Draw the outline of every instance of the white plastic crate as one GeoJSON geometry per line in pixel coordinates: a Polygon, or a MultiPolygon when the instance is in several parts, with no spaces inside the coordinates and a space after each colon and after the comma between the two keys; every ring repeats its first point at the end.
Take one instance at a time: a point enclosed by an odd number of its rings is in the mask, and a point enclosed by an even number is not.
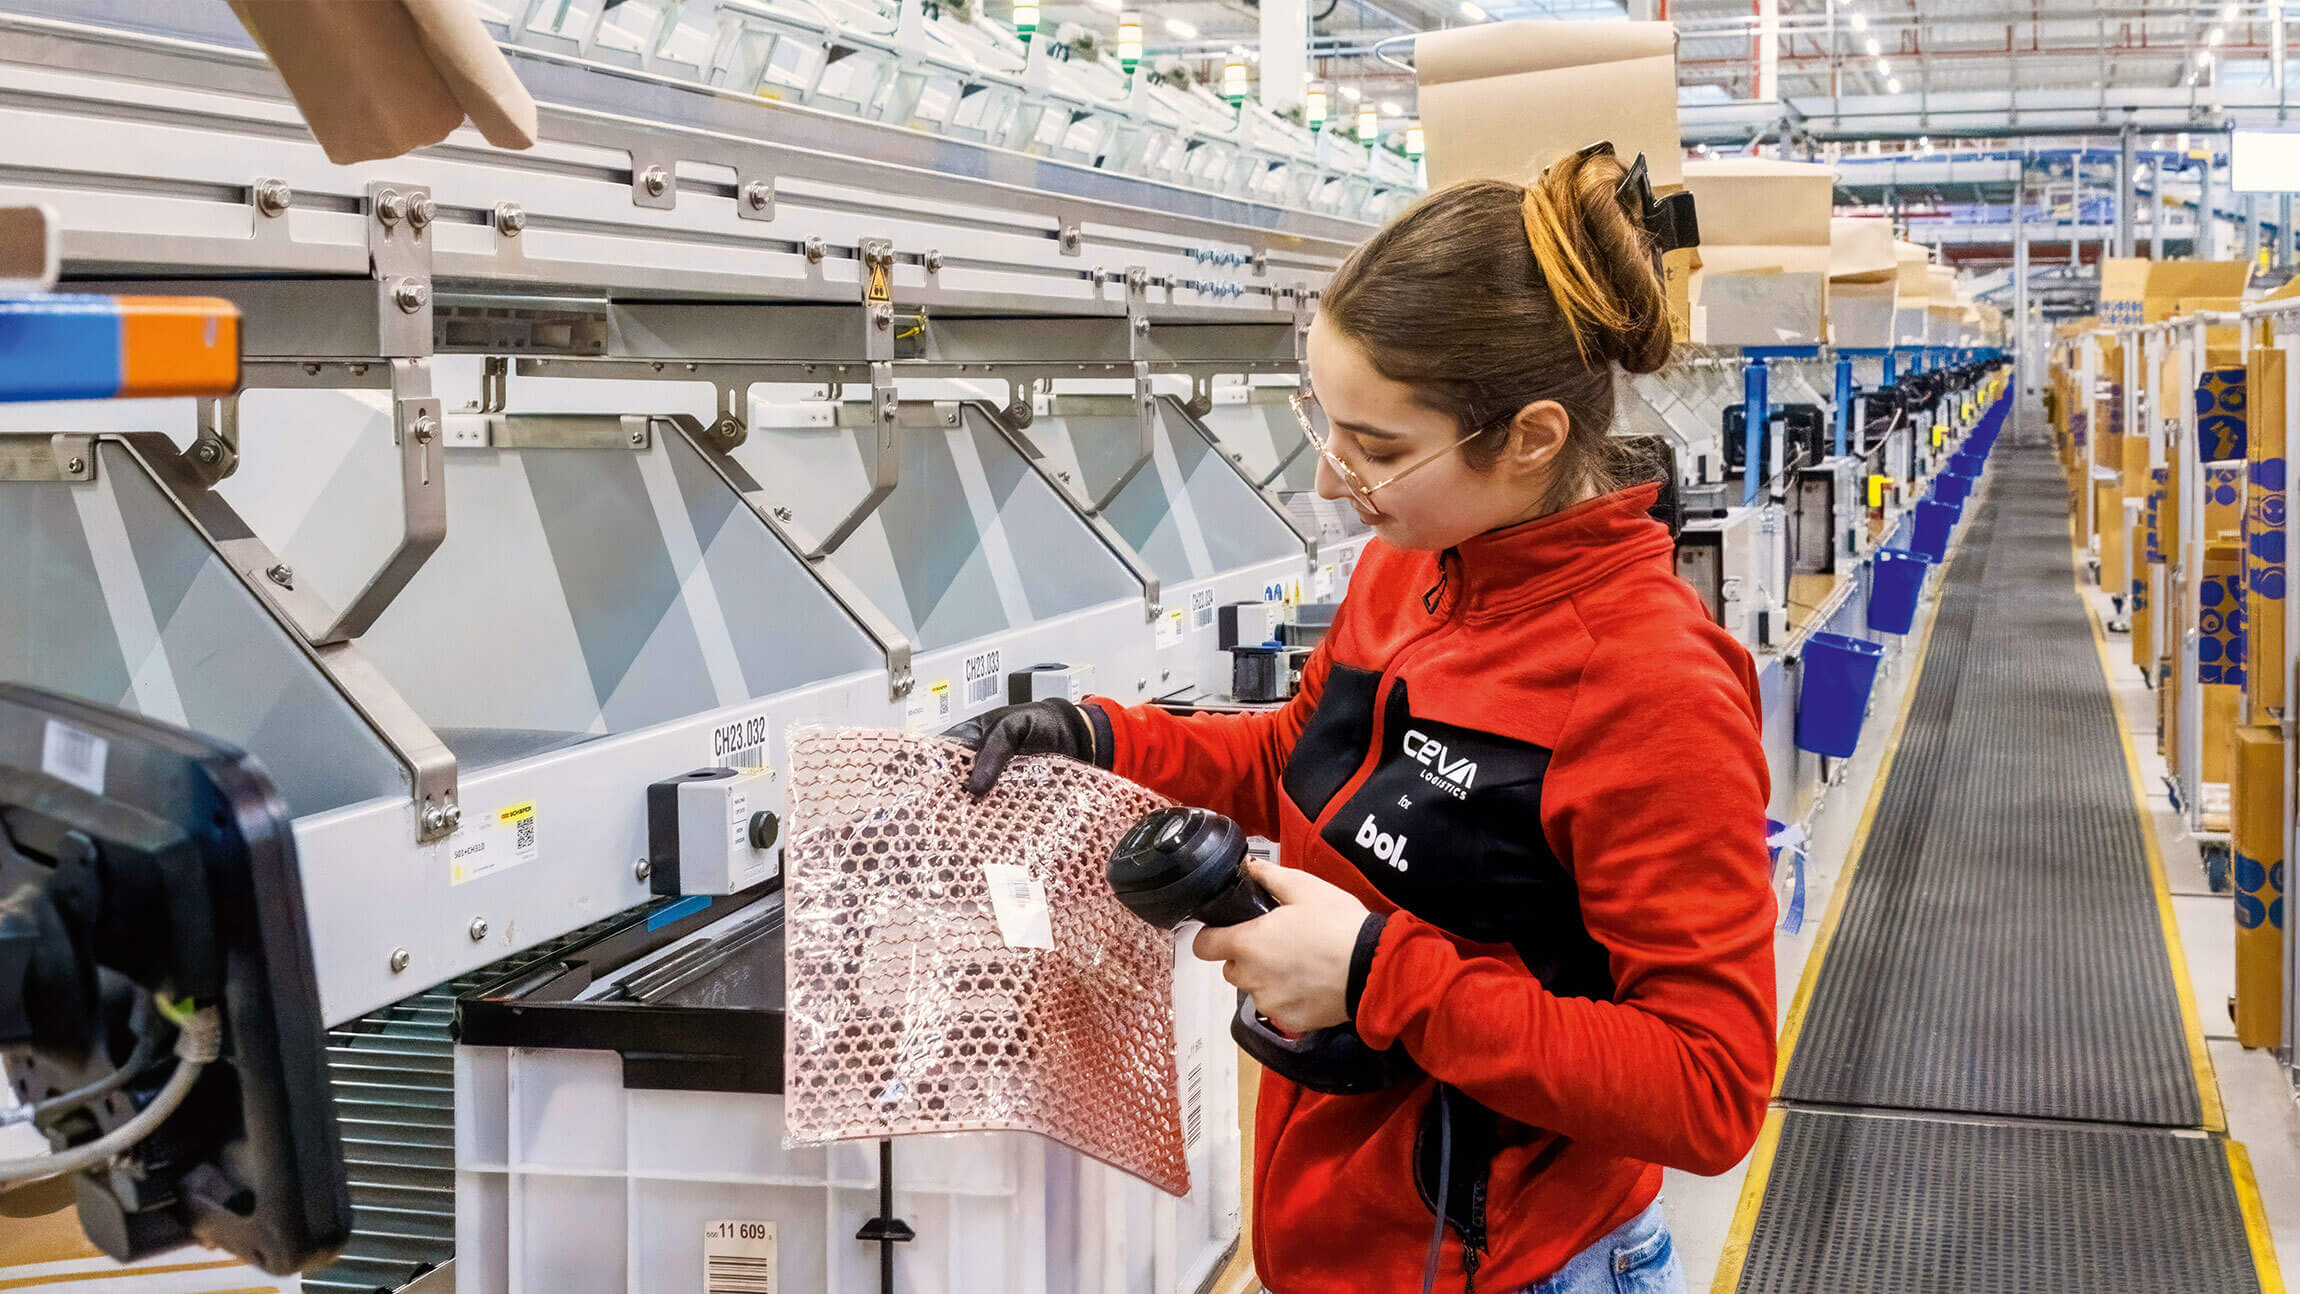
{"type": "MultiPolygon", "coordinates": [[[[786,1148],[780,1096],[624,1089],[614,1052],[460,1046],[456,1049],[457,1294],[706,1294],[704,1229],[723,1221],[773,1223],[778,1294],[879,1294],[879,1245],[854,1236],[878,1210],[877,1142],[786,1148]]],[[[1235,998],[1216,964],[1197,962],[1183,946],[1177,957],[1177,1036],[1193,1192],[1181,1201],[1068,1149],[1027,1134],[988,1133],[898,1138],[894,1147],[895,1211],[918,1235],[895,1248],[895,1294],[1194,1294],[1237,1238],[1239,1211],[1236,1053],[1226,1031],[1235,998]]]]}

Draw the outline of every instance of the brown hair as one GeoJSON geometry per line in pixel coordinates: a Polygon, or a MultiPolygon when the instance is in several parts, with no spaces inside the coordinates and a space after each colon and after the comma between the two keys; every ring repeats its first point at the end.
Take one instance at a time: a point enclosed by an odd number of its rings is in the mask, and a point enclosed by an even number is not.
{"type": "Polygon", "coordinates": [[[1489,470],[1509,442],[1511,419],[1525,404],[1556,400],[1570,423],[1543,512],[1552,511],[1584,490],[1617,489],[1629,459],[1609,433],[1615,410],[1614,366],[1636,373],[1655,372],[1669,360],[1672,341],[1662,286],[1652,266],[1651,241],[1615,195],[1625,172],[1616,157],[1576,154],[1553,165],[1529,186],[1494,180],[1466,181],[1428,195],[1356,250],[1330,280],[1318,307],[1330,325],[1359,344],[1382,375],[1414,386],[1423,402],[1456,418],[1464,434],[1480,431],[1462,450],[1473,468],[1489,470]]]}

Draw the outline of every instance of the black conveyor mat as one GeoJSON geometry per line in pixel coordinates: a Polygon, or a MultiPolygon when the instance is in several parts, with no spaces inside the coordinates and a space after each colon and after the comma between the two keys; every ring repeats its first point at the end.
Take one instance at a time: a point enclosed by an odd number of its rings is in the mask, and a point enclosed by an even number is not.
{"type": "Polygon", "coordinates": [[[1780,1094],[1788,1102],[2187,1127],[2202,1122],[2196,1080],[2115,712],[2085,609],[2074,584],[2066,488],[2047,449],[2004,441],[1955,559],[1903,733],[1834,937],[1828,946],[1780,1094]]]}
{"type": "Polygon", "coordinates": [[[2224,1143],[2219,1137],[2145,1129],[1794,1110],[1787,1112],[1738,1286],[1741,1294],[2241,1294],[2260,1289],[2224,1143]]]}

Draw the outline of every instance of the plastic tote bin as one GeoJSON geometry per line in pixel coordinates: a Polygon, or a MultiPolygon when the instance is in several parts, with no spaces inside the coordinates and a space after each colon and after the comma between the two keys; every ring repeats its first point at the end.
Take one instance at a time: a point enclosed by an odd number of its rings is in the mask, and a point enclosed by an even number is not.
{"type": "Polygon", "coordinates": [[[1873,558],[1866,625],[1870,631],[1905,634],[1910,631],[1926,578],[1936,560],[1920,553],[1885,548],[1873,558]]]}
{"type": "Polygon", "coordinates": [[[1917,503],[1909,551],[1936,561],[1945,560],[1952,530],[1961,514],[1959,505],[1933,500],[1926,500],[1917,503]]]}
{"type": "Polygon", "coordinates": [[[1845,759],[1853,754],[1866,714],[1867,704],[1884,651],[1882,645],[1838,634],[1818,633],[1809,636],[1800,656],[1800,682],[1795,741],[1800,750],[1845,759]]]}
{"type": "Polygon", "coordinates": [[[1934,494],[1940,501],[1960,506],[1967,500],[1976,481],[1972,475],[1960,473],[1954,465],[1944,471],[1935,479],[1934,494]]]}

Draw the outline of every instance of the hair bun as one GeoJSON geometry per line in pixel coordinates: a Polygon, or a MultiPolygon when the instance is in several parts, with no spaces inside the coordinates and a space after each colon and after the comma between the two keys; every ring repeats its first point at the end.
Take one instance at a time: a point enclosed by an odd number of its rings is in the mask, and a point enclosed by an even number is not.
{"type": "Polygon", "coordinates": [[[1611,153],[1577,153],[1554,164],[1524,190],[1523,208],[1526,233],[1541,275],[1585,362],[1615,364],[1632,373],[1653,373],[1669,362],[1673,341],[1663,287],[1654,269],[1652,240],[1619,200],[1618,191],[1627,170],[1611,153]]]}

